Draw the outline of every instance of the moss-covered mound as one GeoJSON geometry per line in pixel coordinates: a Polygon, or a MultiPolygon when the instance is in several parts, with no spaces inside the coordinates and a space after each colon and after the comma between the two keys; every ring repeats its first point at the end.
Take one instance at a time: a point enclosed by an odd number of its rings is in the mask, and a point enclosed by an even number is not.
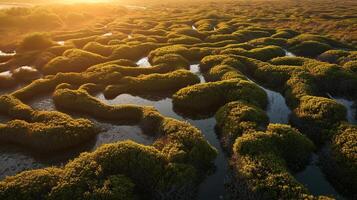
{"type": "Polygon", "coordinates": [[[129,92],[130,93],[134,93],[132,92],[139,93],[145,93],[155,91],[176,91],[187,86],[196,84],[200,82],[198,77],[192,73],[186,70],[178,70],[165,74],[156,74],[144,75],[136,77],[125,77],[121,79],[120,84],[114,85],[110,85],[106,88],[104,92],[105,96],[109,98],[113,98],[120,94],[129,92]]]}
{"type": "Polygon", "coordinates": [[[346,108],[342,105],[333,100],[321,97],[309,96],[305,96],[300,99],[300,103],[298,107],[294,111],[292,119],[294,125],[298,127],[312,139],[316,144],[320,144],[332,137],[334,133],[331,129],[336,122],[342,121],[346,119],[346,108]]]}
{"type": "Polygon", "coordinates": [[[280,57],[285,55],[285,51],[280,47],[276,46],[267,46],[265,47],[252,49],[252,50],[247,51],[243,49],[239,48],[229,48],[224,50],[219,53],[224,54],[230,54],[244,56],[260,60],[265,61],[267,61],[271,59],[276,57],[280,57]]]}
{"type": "Polygon", "coordinates": [[[46,111],[36,111],[31,108],[12,96],[0,96],[0,112],[7,115],[17,120],[12,120],[4,124],[0,124],[0,141],[3,143],[12,143],[25,146],[40,152],[54,151],[76,146],[82,144],[95,136],[98,132],[93,123],[86,119],[74,119],[64,113],[53,111],[50,112],[46,111]]]}
{"type": "Polygon", "coordinates": [[[315,41],[305,41],[301,43],[291,47],[289,50],[295,54],[301,56],[311,57],[315,57],[326,51],[331,49],[331,46],[328,46],[330,45],[315,41]]]}
{"type": "Polygon", "coordinates": [[[333,138],[329,147],[322,157],[322,168],[326,173],[329,179],[336,187],[340,191],[347,196],[352,199],[356,198],[355,192],[357,188],[356,184],[354,184],[357,180],[357,159],[356,155],[357,137],[357,127],[352,125],[346,124],[342,124],[337,128],[337,132],[333,138]]]}
{"type": "Polygon", "coordinates": [[[310,155],[314,148],[313,143],[292,127],[285,125],[270,124],[266,132],[254,132],[248,133],[238,138],[234,144],[233,153],[233,159],[232,166],[235,179],[233,183],[234,187],[232,194],[235,198],[254,199],[314,199],[303,185],[296,181],[289,171],[302,169],[307,163],[310,155]]]}
{"type": "Polygon", "coordinates": [[[97,54],[92,53],[85,51],[77,49],[71,49],[64,52],[63,56],[57,57],[53,59],[48,63],[44,66],[43,71],[46,74],[55,74],[61,72],[81,72],[85,70],[91,66],[105,61],[106,58],[97,54]]]}
{"type": "Polygon", "coordinates": [[[43,50],[55,45],[55,44],[50,38],[48,35],[41,33],[34,33],[29,35],[28,35],[21,41],[19,45],[18,50],[20,52],[32,51],[43,50]]]}
{"type": "Polygon", "coordinates": [[[248,81],[237,79],[233,79],[231,80],[222,81],[207,83],[199,84],[187,87],[180,90],[173,95],[173,103],[175,107],[181,110],[184,109],[195,110],[193,111],[201,112],[209,110],[215,110],[226,103],[231,101],[242,100],[257,106],[264,108],[267,104],[267,97],[265,92],[255,84],[248,81]],[[204,99],[206,101],[201,101],[204,99]]]}
{"type": "Polygon", "coordinates": [[[236,138],[240,137],[243,133],[248,132],[252,130],[264,130],[269,122],[269,118],[263,110],[253,105],[243,102],[239,101],[235,101],[227,104],[221,107],[217,112],[215,116],[219,130],[222,144],[227,151],[231,151],[236,138]]]}

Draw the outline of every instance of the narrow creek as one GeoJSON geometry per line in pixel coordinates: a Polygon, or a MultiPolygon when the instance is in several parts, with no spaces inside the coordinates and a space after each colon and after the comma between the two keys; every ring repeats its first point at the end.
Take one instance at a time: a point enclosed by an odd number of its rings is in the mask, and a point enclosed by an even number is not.
{"type": "Polygon", "coordinates": [[[266,88],[262,86],[255,81],[247,77],[247,79],[254,83],[264,90],[267,94],[268,100],[268,105],[266,111],[268,116],[271,123],[275,123],[288,124],[289,120],[289,117],[291,113],[291,109],[287,106],[285,99],[280,93],[266,88]]]}

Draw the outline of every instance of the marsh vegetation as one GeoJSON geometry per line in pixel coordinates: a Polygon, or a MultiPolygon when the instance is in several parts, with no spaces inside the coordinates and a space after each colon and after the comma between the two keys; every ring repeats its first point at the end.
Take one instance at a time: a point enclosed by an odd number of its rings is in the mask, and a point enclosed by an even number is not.
{"type": "Polygon", "coordinates": [[[18,200],[73,199],[290,199],[356,199],[357,183],[356,147],[357,143],[357,99],[356,2],[347,0],[341,1],[341,5],[333,8],[334,2],[327,0],[313,2],[273,1],[227,1],[217,4],[206,1],[194,2],[127,2],[64,4],[32,4],[26,7],[19,4],[0,9],[0,31],[3,35],[0,42],[0,199],[18,200]]]}

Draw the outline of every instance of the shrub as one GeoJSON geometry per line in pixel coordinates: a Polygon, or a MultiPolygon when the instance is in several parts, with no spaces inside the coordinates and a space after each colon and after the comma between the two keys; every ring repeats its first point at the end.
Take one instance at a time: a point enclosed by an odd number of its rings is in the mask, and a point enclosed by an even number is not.
{"type": "Polygon", "coordinates": [[[166,54],[177,54],[182,56],[186,59],[190,61],[195,61],[199,57],[198,52],[195,54],[192,52],[187,48],[181,45],[169,45],[171,46],[167,46],[156,49],[153,52],[152,50],[148,56],[151,63],[154,57],[162,56],[166,54]]]}
{"type": "Polygon", "coordinates": [[[290,49],[294,54],[302,56],[311,57],[315,57],[326,51],[331,49],[331,46],[328,45],[320,42],[312,41],[305,41],[292,47],[290,49]]]}
{"type": "Polygon", "coordinates": [[[229,153],[230,152],[237,137],[239,137],[246,132],[263,129],[266,127],[269,122],[269,118],[263,110],[255,106],[239,101],[235,101],[227,104],[223,106],[219,109],[215,115],[217,121],[217,125],[220,129],[219,134],[220,132],[221,143],[229,153]]]}
{"type": "Polygon", "coordinates": [[[328,44],[326,45],[343,48],[349,47],[344,44],[335,40],[319,35],[309,34],[301,34],[297,36],[288,40],[288,44],[291,46],[294,46],[308,41],[312,41],[324,44],[328,44]]]}
{"type": "Polygon", "coordinates": [[[67,115],[56,111],[49,112],[45,111],[36,111],[15,98],[11,96],[2,96],[0,99],[0,111],[12,117],[21,120],[13,120],[1,125],[0,128],[0,141],[6,143],[12,143],[29,147],[35,150],[40,151],[44,150],[49,151],[55,151],[79,145],[90,139],[97,134],[97,130],[91,121],[84,119],[74,119],[67,115]]]}
{"type": "Polygon", "coordinates": [[[234,79],[232,80],[221,81],[208,83],[199,84],[184,88],[180,90],[173,95],[173,103],[176,108],[200,112],[214,111],[221,106],[231,101],[241,100],[250,103],[259,107],[265,107],[267,103],[267,99],[266,94],[263,90],[256,85],[247,81],[234,79]],[[203,98],[206,101],[202,101],[203,98]]]}
{"type": "Polygon", "coordinates": [[[339,64],[341,62],[341,58],[348,56],[350,53],[348,51],[340,50],[329,50],[325,52],[318,56],[318,59],[322,61],[332,63],[339,64]]]}
{"type": "Polygon", "coordinates": [[[298,71],[302,71],[299,67],[289,66],[285,66],[265,65],[260,67],[255,71],[254,76],[256,79],[273,88],[276,88],[281,89],[290,78],[293,73],[298,71]],[[270,78],[273,77],[275,78],[270,78]]]}
{"type": "Polygon", "coordinates": [[[130,45],[121,45],[117,47],[113,50],[113,52],[108,58],[109,60],[122,59],[137,60],[147,55],[147,53],[154,49],[158,47],[158,45],[153,43],[145,43],[141,44],[135,45],[128,46],[130,45]]]}
{"type": "Polygon", "coordinates": [[[131,105],[109,106],[101,102],[94,97],[90,96],[87,91],[83,90],[83,88],[80,90],[62,89],[58,88],[53,95],[53,99],[56,106],[69,110],[77,112],[84,113],[88,114],[97,118],[108,120],[117,121],[123,120],[135,122],[137,123],[142,117],[142,109],[136,106],[131,105]]]}
{"type": "Polygon", "coordinates": [[[278,38],[268,37],[264,37],[266,38],[260,38],[251,40],[248,42],[247,43],[254,46],[265,46],[270,45],[281,46],[285,46],[287,42],[287,40],[286,39],[278,38]]]}
{"type": "Polygon", "coordinates": [[[55,74],[59,72],[81,72],[85,70],[91,66],[97,64],[101,62],[104,62],[105,58],[97,54],[92,53],[85,51],[77,49],[71,49],[64,52],[63,56],[57,57],[53,59],[48,63],[44,66],[43,71],[46,74],[55,74]]]}
{"type": "Polygon", "coordinates": [[[282,57],[278,57],[274,58],[269,61],[271,64],[278,65],[287,65],[298,66],[302,66],[307,59],[303,57],[291,57],[286,56],[282,57]]]}
{"type": "Polygon", "coordinates": [[[158,65],[162,64],[167,66],[171,66],[177,68],[181,68],[188,69],[189,67],[189,61],[180,55],[178,54],[164,54],[166,55],[158,56],[153,58],[152,63],[154,65],[158,65]]]}
{"type": "Polygon", "coordinates": [[[356,74],[357,74],[357,59],[356,61],[352,61],[346,62],[343,66],[343,68],[352,72],[356,74]]]}
{"type": "Polygon", "coordinates": [[[82,48],[87,44],[90,42],[94,42],[97,38],[99,36],[87,36],[89,37],[84,37],[75,39],[71,39],[66,42],[69,43],[70,43],[77,48],[82,48]]]}
{"type": "Polygon", "coordinates": [[[189,45],[190,44],[195,44],[203,42],[199,39],[195,37],[185,36],[181,36],[179,37],[173,38],[168,40],[168,43],[177,44],[185,44],[189,45]]]}
{"type": "Polygon", "coordinates": [[[259,38],[264,37],[269,37],[271,34],[269,32],[263,31],[245,30],[240,30],[232,33],[238,37],[240,42],[245,42],[250,40],[259,38]]]}
{"type": "Polygon", "coordinates": [[[310,137],[316,144],[320,144],[329,139],[330,139],[333,134],[331,127],[335,124],[346,119],[346,108],[342,105],[333,100],[321,97],[311,96],[303,96],[300,100],[300,104],[294,111],[292,119],[293,124],[300,129],[310,137]]]}
{"type": "Polygon", "coordinates": [[[33,33],[33,34],[26,36],[20,43],[18,49],[19,52],[33,51],[38,50],[43,50],[48,48],[52,46],[54,46],[54,42],[48,37],[50,36],[40,33],[33,33]]]}
{"type": "Polygon", "coordinates": [[[234,79],[246,79],[245,75],[241,73],[241,72],[234,68],[229,65],[216,65],[209,70],[206,75],[206,79],[210,81],[216,81],[234,79]]]}
{"type": "Polygon", "coordinates": [[[332,139],[330,148],[322,158],[322,168],[326,173],[329,179],[339,191],[352,199],[356,197],[354,191],[357,189],[355,184],[357,176],[356,159],[355,151],[357,135],[357,127],[352,125],[346,124],[342,124],[337,128],[335,136],[332,139]]]}
{"type": "Polygon", "coordinates": [[[218,42],[228,40],[238,40],[238,37],[236,35],[226,34],[214,34],[216,35],[211,35],[206,38],[205,41],[206,42],[218,42]]]}
{"type": "Polygon", "coordinates": [[[111,85],[106,88],[104,92],[105,96],[110,98],[126,92],[132,93],[145,92],[145,93],[155,91],[175,91],[186,86],[193,85],[200,82],[198,77],[194,74],[186,70],[179,70],[165,74],[156,74],[144,75],[137,77],[124,77],[118,85],[111,85]]]}
{"type": "Polygon", "coordinates": [[[90,52],[106,57],[112,54],[113,50],[114,47],[109,46],[100,44],[100,43],[95,42],[91,42],[87,44],[83,47],[83,50],[90,52]]]}
{"type": "Polygon", "coordinates": [[[254,199],[274,199],[279,198],[288,199],[313,198],[302,184],[298,183],[288,171],[300,169],[306,164],[313,149],[313,144],[298,131],[286,125],[273,124],[269,126],[266,132],[254,132],[244,135],[236,140],[233,150],[234,158],[232,165],[235,178],[233,184],[235,187],[235,198],[254,199]]]}

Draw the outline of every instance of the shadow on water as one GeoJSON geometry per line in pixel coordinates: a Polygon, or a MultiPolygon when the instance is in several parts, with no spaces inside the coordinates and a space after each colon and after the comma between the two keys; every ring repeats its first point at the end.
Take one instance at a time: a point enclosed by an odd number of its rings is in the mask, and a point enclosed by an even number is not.
{"type": "Polygon", "coordinates": [[[291,109],[287,106],[285,99],[280,93],[266,88],[260,85],[256,82],[252,80],[247,77],[247,79],[255,83],[267,93],[268,101],[268,105],[266,111],[271,123],[275,123],[288,124],[289,121],[289,117],[291,113],[291,109]]]}
{"type": "Polygon", "coordinates": [[[309,165],[307,165],[305,169],[301,172],[297,173],[294,175],[296,179],[300,182],[314,195],[321,195],[332,196],[337,199],[344,199],[333,187],[328,181],[318,165],[319,160],[318,155],[312,153],[312,157],[309,165]]]}

